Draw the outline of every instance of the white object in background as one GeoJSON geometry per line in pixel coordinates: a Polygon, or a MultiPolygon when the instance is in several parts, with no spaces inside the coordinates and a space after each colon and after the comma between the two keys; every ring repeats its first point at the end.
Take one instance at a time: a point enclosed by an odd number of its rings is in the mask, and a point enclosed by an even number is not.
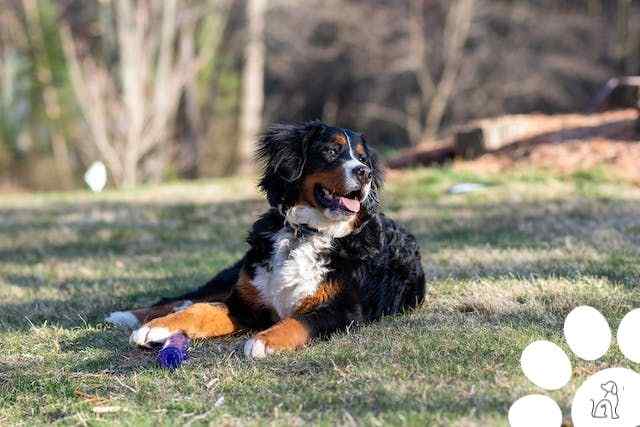
{"type": "Polygon", "coordinates": [[[596,360],[603,356],[608,350],[612,339],[611,330],[606,319],[599,311],[592,307],[588,306],[580,306],[575,308],[567,315],[564,325],[564,333],[566,341],[573,352],[582,359],[590,361],[596,360]]]}
{"type": "Polygon", "coordinates": [[[638,338],[638,331],[640,331],[640,309],[636,308],[625,315],[619,325],[617,332],[617,340],[619,348],[626,358],[636,363],[640,363],[640,341],[638,338]]]}
{"type": "Polygon", "coordinates": [[[552,342],[543,340],[533,342],[526,347],[522,353],[521,358],[521,368],[526,377],[537,386],[547,390],[555,390],[559,389],[567,384],[571,378],[572,370],[569,358],[561,348],[552,342]]]}
{"type": "Polygon", "coordinates": [[[100,161],[95,161],[89,168],[84,175],[84,179],[87,184],[93,192],[101,192],[106,185],[107,181],[107,170],[105,165],[100,161]]]}
{"type": "Polygon", "coordinates": [[[481,190],[485,188],[485,185],[478,183],[460,183],[452,186],[448,191],[449,194],[463,194],[467,193],[481,190]]]}
{"type": "Polygon", "coordinates": [[[560,408],[556,402],[548,396],[535,394],[525,396],[519,399],[510,407],[508,415],[508,420],[511,427],[560,427],[562,423],[562,413],[560,408]]]}

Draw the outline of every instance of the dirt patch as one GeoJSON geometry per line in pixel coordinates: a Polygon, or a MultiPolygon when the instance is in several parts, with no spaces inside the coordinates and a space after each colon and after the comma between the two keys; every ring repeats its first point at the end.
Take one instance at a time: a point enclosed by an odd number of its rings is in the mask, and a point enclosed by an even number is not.
{"type": "Polygon", "coordinates": [[[577,114],[548,116],[544,115],[530,115],[527,120],[529,129],[535,129],[534,134],[517,140],[497,150],[490,152],[475,160],[469,161],[456,161],[455,166],[468,170],[489,171],[499,171],[522,167],[530,167],[545,168],[563,173],[571,173],[603,165],[611,167],[620,177],[640,184],[640,137],[635,128],[635,123],[639,113],[633,109],[586,115],[577,114]]]}

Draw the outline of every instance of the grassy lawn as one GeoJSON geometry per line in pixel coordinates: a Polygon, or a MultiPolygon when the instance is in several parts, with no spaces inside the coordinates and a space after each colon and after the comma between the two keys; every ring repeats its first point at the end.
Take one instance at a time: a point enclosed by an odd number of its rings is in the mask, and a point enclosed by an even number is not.
{"type": "MultiPolygon", "coordinates": [[[[576,305],[589,304],[601,310],[615,328],[626,312],[640,304],[640,188],[611,180],[599,170],[563,178],[538,171],[484,176],[446,169],[414,171],[390,178],[385,195],[386,212],[407,226],[421,242],[430,290],[426,303],[418,311],[353,330],[294,354],[281,354],[257,363],[243,358],[238,346],[246,336],[194,343],[189,364],[172,374],[155,366],[154,353],[130,348],[127,333],[101,322],[106,312],[148,304],[165,295],[181,292],[200,284],[243,253],[246,230],[265,205],[247,181],[227,180],[173,185],[93,196],[85,193],[0,197],[0,425],[57,423],[101,425],[114,424],[277,424],[452,425],[469,426],[506,425],[506,412],[514,399],[539,390],[520,373],[519,353],[532,340],[546,337],[569,351],[562,338],[563,317],[576,305]],[[446,189],[460,181],[485,182],[487,189],[464,195],[448,195],[446,189]]],[[[567,415],[573,391],[589,374],[605,367],[620,365],[638,369],[614,347],[600,362],[583,362],[571,356],[575,377],[565,389],[551,393],[567,415]]]]}

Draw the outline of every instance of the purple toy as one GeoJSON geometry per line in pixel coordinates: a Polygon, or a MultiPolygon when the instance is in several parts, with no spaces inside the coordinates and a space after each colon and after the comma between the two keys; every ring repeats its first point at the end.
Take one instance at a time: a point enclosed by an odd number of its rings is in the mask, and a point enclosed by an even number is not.
{"type": "Polygon", "coordinates": [[[188,337],[181,333],[177,333],[168,338],[158,354],[157,359],[161,367],[173,370],[181,366],[181,365],[188,357],[188,349],[190,341],[188,337]]]}

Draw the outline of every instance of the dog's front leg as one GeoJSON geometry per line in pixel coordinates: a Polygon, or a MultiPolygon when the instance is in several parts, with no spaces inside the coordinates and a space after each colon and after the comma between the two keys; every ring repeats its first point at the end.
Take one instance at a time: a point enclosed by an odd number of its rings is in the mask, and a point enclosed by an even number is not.
{"type": "Polygon", "coordinates": [[[276,351],[297,349],[302,347],[310,341],[312,337],[312,329],[303,322],[294,318],[286,318],[268,329],[259,333],[245,342],[244,347],[244,352],[246,356],[256,358],[263,358],[276,351]]]}
{"type": "Polygon", "coordinates": [[[227,306],[222,303],[196,303],[183,310],[152,320],[133,332],[130,337],[130,342],[139,346],[148,347],[153,343],[162,343],[173,334],[182,333],[191,338],[206,338],[224,336],[239,330],[239,324],[232,316],[227,306]]]}
{"type": "Polygon", "coordinates": [[[360,306],[356,299],[342,288],[342,292],[327,299],[311,298],[302,304],[297,314],[280,321],[273,326],[257,334],[245,342],[244,352],[247,357],[258,358],[263,358],[272,353],[284,350],[295,350],[303,347],[314,338],[328,336],[336,331],[346,329],[350,324],[363,320],[360,306]],[[316,305],[308,303],[311,301],[317,301],[316,305]]]}

